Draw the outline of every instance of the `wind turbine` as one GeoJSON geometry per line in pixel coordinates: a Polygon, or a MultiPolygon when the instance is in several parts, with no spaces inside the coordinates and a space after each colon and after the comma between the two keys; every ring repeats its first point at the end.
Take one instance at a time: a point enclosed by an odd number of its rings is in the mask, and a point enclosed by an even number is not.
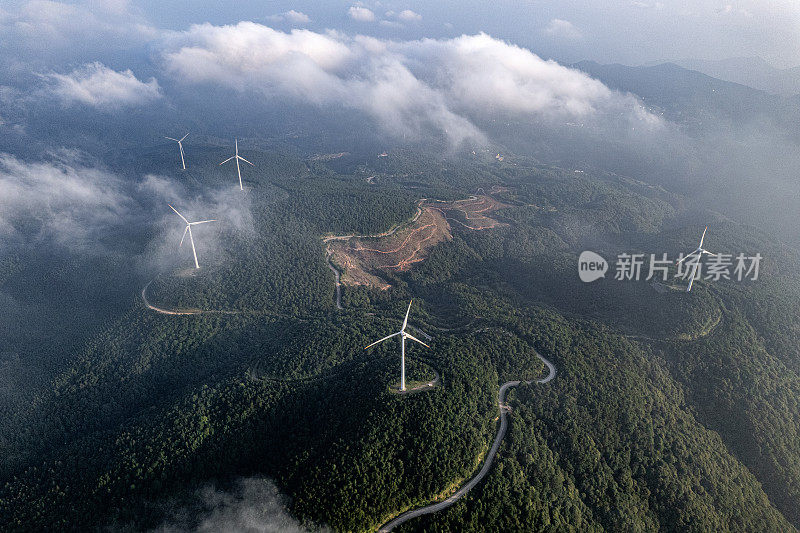
{"type": "Polygon", "coordinates": [[[232,160],[236,159],[236,165],[238,177],[239,178],[240,190],[244,190],[243,189],[239,160],[246,162],[252,166],[254,166],[253,164],[242,157],[238,155],[238,139],[235,139],[235,155],[223,161],[220,165],[222,165],[232,160]]]}
{"type": "Polygon", "coordinates": [[[181,246],[188,232],[193,253],[195,265],[197,269],[200,269],[197,257],[196,250],[194,242],[191,228],[193,225],[197,225],[217,221],[215,220],[207,220],[195,222],[190,222],[172,206],[168,204],[171,209],[186,223],[186,227],[184,233],[180,242],[179,246],[181,246]]]}
{"type": "Polygon", "coordinates": [[[184,151],[182,145],[182,141],[190,134],[188,133],[185,135],[180,139],[177,139],[165,136],[166,139],[172,140],[178,143],[182,164],[183,170],[186,170],[185,162],[184,157],[184,151]]]}
{"type": "Polygon", "coordinates": [[[400,391],[405,391],[405,339],[407,338],[417,342],[427,347],[430,347],[428,345],[411,335],[405,331],[407,324],[411,307],[413,300],[409,304],[409,306],[405,318],[400,331],[387,336],[365,347],[367,349],[373,346],[391,338],[400,335],[401,341],[401,378],[400,391]]]}
{"type": "Polygon", "coordinates": [[[704,254],[716,257],[718,255],[707,251],[703,247],[703,242],[707,229],[706,225],[699,244],[696,249],[677,261],[676,264],[679,264],[690,257],[695,257],[695,261],[690,262],[692,270],[689,284],[687,290],[687,292],[691,291],[692,285],[700,266],[700,259],[704,254]]]}

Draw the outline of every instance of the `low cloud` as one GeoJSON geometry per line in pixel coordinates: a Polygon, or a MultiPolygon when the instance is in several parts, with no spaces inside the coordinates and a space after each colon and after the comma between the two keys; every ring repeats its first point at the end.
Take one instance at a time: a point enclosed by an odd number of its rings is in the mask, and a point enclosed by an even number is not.
{"type": "Polygon", "coordinates": [[[191,264],[191,252],[187,246],[178,247],[185,225],[167,204],[172,204],[191,221],[215,219],[216,223],[200,226],[195,236],[198,253],[204,265],[225,263],[232,255],[231,242],[241,243],[256,237],[250,197],[240,193],[238,185],[234,180],[217,188],[204,188],[201,195],[185,185],[182,180],[151,174],[145,175],[138,179],[124,178],[103,168],[98,162],[76,151],[62,149],[48,155],[45,160],[28,161],[0,152],[0,260],[11,250],[26,246],[55,248],[59,253],[100,256],[121,254],[143,273],[191,264]],[[144,234],[151,236],[145,241],[141,240],[144,234]]]}
{"type": "Polygon", "coordinates": [[[163,176],[152,174],[147,174],[142,179],[137,186],[137,192],[146,196],[153,198],[158,198],[163,203],[165,208],[167,203],[176,204],[185,196],[186,192],[183,186],[174,180],[163,176]]]}
{"type": "Polygon", "coordinates": [[[100,63],[96,62],[87,64],[67,74],[51,74],[47,77],[54,83],[50,91],[67,103],[79,103],[98,108],[112,109],[143,104],[161,97],[161,91],[157,81],[153,78],[146,82],[138,80],[131,70],[118,72],[107,67],[100,63]]]}
{"type": "Polygon", "coordinates": [[[376,20],[374,12],[367,8],[360,6],[351,6],[348,10],[348,15],[351,19],[362,22],[372,22],[376,20]]]}
{"type": "Polygon", "coordinates": [[[0,153],[0,234],[6,242],[13,240],[49,239],[72,249],[95,247],[95,237],[102,229],[121,225],[131,210],[132,201],[123,189],[120,179],[113,174],[86,164],[81,161],[79,154],[67,150],[53,155],[51,161],[41,162],[26,162],[8,154],[0,153]]]}
{"type": "Polygon", "coordinates": [[[547,25],[544,30],[545,33],[549,35],[573,40],[580,39],[582,35],[579,29],[573,25],[570,21],[561,19],[553,18],[547,25]]]}
{"type": "Polygon", "coordinates": [[[174,517],[167,523],[156,529],[155,533],[223,532],[238,533],[253,532],[298,533],[309,531],[287,513],[285,500],[272,482],[263,478],[240,479],[231,491],[223,491],[212,485],[207,486],[197,492],[196,499],[200,512],[195,508],[185,508],[174,512],[174,517]]]}
{"type": "Polygon", "coordinates": [[[485,140],[479,122],[509,117],[515,120],[596,123],[627,120],[637,127],[657,127],[661,120],[646,111],[634,97],[617,93],[583,73],[540,58],[528,50],[482,34],[439,40],[391,41],[362,36],[351,37],[337,32],[318,33],[306,30],[294,30],[288,33],[250,22],[230,26],[197,25],[184,32],[174,34],[163,53],[166,69],[183,83],[219,84],[243,91],[256,91],[271,99],[281,97],[319,106],[336,105],[358,110],[372,117],[389,134],[419,136],[432,132],[444,134],[453,145],[468,140],[485,140]]]}
{"type": "Polygon", "coordinates": [[[164,176],[148,174],[139,181],[134,193],[159,229],[138,260],[138,267],[143,271],[162,271],[180,265],[190,266],[191,262],[191,250],[186,244],[179,246],[185,227],[183,221],[169,208],[168,203],[189,220],[194,221],[214,219],[214,223],[206,224],[193,229],[199,260],[202,266],[218,265],[230,260],[233,254],[232,247],[254,238],[257,234],[252,212],[251,198],[239,191],[238,182],[233,181],[215,189],[204,188],[201,196],[194,194],[180,181],[164,176]]]}

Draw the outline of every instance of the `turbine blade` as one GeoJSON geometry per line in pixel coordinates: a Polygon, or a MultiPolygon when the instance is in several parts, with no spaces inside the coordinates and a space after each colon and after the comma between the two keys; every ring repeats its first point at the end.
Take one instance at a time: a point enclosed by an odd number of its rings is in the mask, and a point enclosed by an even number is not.
{"type": "Polygon", "coordinates": [[[696,275],[699,267],[699,262],[694,268],[691,275],[690,282],[687,289],[687,292],[690,292],[696,275]]]}
{"type": "Polygon", "coordinates": [[[196,269],[199,269],[199,262],[198,262],[196,250],[194,240],[193,242],[193,237],[190,226],[189,225],[188,230],[190,241],[192,248],[196,269]]]}
{"type": "Polygon", "coordinates": [[[413,299],[409,302],[409,306],[402,326],[401,331],[404,331],[407,325],[408,320],[412,303],[413,303],[413,299]]]}
{"type": "Polygon", "coordinates": [[[694,252],[688,254],[682,258],[677,261],[676,260],[676,264],[679,264],[691,257],[693,256],[694,252]]]}
{"type": "Polygon", "coordinates": [[[255,165],[244,158],[240,156],[238,156],[240,160],[241,160],[251,165],[252,166],[254,166],[255,165]]]}
{"type": "Polygon", "coordinates": [[[178,142],[178,139],[170,138],[172,137],[167,137],[165,136],[166,139],[172,140],[178,142]]]}
{"type": "Polygon", "coordinates": [[[703,233],[701,237],[701,240],[699,245],[698,248],[702,248],[703,243],[705,235],[707,231],[707,226],[706,226],[703,233]]]}
{"type": "Polygon", "coordinates": [[[189,224],[188,220],[182,215],[170,204],[167,205],[183,220],[187,223],[187,225],[189,224]]]}
{"type": "Polygon", "coordinates": [[[405,335],[406,339],[407,338],[417,342],[427,347],[429,347],[428,345],[418,339],[407,333],[405,335]]]}
{"type": "Polygon", "coordinates": [[[183,235],[180,242],[179,247],[182,247],[182,243],[183,243],[187,233],[189,229],[189,225],[186,226],[186,227],[183,235]]]}
{"type": "Polygon", "coordinates": [[[365,349],[367,349],[375,345],[400,334],[402,332],[396,332],[381,339],[372,343],[365,347],[365,349]]]}
{"type": "Polygon", "coordinates": [[[235,139],[235,152],[238,157],[238,139],[235,139]]]}
{"type": "Polygon", "coordinates": [[[221,165],[230,161],[236,157],[237,156],[233,156],[229,158],[219,164],[220,165],[221,165]]]}
{"type": "Polygon", "coordinates": [[[713,257],[719,257],[719,254],[715,254],[708,251],[707,250],[703,250],[702,253],[705,254],[709,255],[713,257]]]}
{"type": "Polygon", "coordinates": [[[188,223],[191,225],[195,225],[200,224],[217,221],[216,219],[210,219],[212,220],[207,220],[195,222],[188,223]]]}
{"type": "Polygon", "coordinates": [[[180,140],[182,142],[189,134],[188,132],[187,134],[183,136],[180,140]]]}

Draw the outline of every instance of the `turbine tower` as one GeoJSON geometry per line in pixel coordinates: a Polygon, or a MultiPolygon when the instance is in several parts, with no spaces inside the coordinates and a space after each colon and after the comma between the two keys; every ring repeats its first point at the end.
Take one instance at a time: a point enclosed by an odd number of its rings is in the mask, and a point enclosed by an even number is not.
{"type": "Polygon", "coordinates": [[[696,249],[677,261],[676,264],[679,264],[690,257],[694,257],[694,261],[687,263],[691,265],[692,271],[689,284],[687,290],[687,292],[691,291],[692,285],[700,266],[700,259],[704,254],[716,257],[719,254],[714,254],[705,250],[702,246],[707,229],[706,225],[699,244],[696,249]]]}
{"type": "Polygon", "coordinates": [[[406,390],[405,383],[405,339],[407,338],[428,347],[428,345],[411,335],[405,331],[407,325],[412,302],[413,300],[409,304],[407,312],[400,331],[387,336],[365,347],[367,349],[386,340],[399,335],[401,339],[401,377],[400,390],[401,392],[406,390]]]}
{"type": "Polygon", "coordinates": [[[181,246],[187,234],[189,235],[190,241],[192,248],[196,269],[200,269],[197,257],[196,250],[191,228],[193,225],[197,225],[217,221],[215,220],[207,220],[195,222],[190,222],[172,206],[168,204],[171,209],[186,223],[186,227],[184,233],[180,242],[179,246],[181,246]]]}
{"type": "Polygon", "coordinates": [[[236,161],[236,165],[240,188],[243,192],[243,188],[241,174],[239,160],[243,161],[253,166],[255,165],[242,157],[238,153],[238,139],[235,139],[235,155],[227,159],[219,164],[222,165],[229,161],[234,160],[236,161]]]}
{"type": "Polygon", "coordinates": [[[179,149],[182,163],[183,170],[186,170],[184,155],[184,151],[182,145],[182,141],[190,134],[188,133],[181,138],[182,139],[177,139],[169,137],[164,137],[167,139],[177,142],[178,144],[179,149]]]}

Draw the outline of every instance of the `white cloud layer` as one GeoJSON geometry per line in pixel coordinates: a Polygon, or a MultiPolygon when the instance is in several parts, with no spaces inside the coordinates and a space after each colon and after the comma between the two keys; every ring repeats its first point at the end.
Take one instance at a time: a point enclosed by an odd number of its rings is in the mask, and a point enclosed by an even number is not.
{"type": "Polygon", "coordinates": [[[161,97],[161,92],[157,81],[153,77],[147,82],[139,81],[131,70],[118,72],[96,62],[87,64],[75,70],[69,74],[51,74],[47,76],[54,82],[51,91],[67,103],[77,102],[94,107],[106,109],[115,109],[128,106],[143,104],[161,97]]]}
{"type": "Polygon", "coordinates": [[[284,13],[284,15],[290,22],[299,23],[309,23],[311,20],[309,16],[305,13],[293,10],[290,10],[284,13]]]}
{"type": "Polygon", "coordinates": [[[647,112],[632,96],[619,94],[581,72],[544,60],[527,50],[482,34],[442,40],[391,41],[362,36],[350,37],[337,32],[318,33],[306,30],[293,30],[287,34],[249,21],[229,26],[197,25],[172,37],[163,55],[167,69],[182,82],[220,84],[244,91],[258,91],[270,98],[285,97],[312,104],[345,106],[369,114],[387,131],[396,135],[417,134],[433,129],[443,133],[455,144],[468,139],[483,139],[478,121],[511,116],[516,119],[587,122],[620,117],[643,126],[659,124],[659,119],[647,112]]]}
{"type": "Polygon", "coordinates": [[[125,48],[153,40],[159,35],[159,31],[152,26],[135,10],[131,9],[127,1],[89,0],[68,3],[49,0],[29,0],[20,3],[14,10],[0,11],[0,54],[21,59],[38,59],[42,56],[53,54],[59,55],[90,50],[107,50],[111,46],[125,48]]]}
{"type": "Polygon", "coordinates": [[[293,10],[293,9],[277,15],[268,16],[267,19],[275,21],[286,21],[290,22],[294,24],[306,24],[311,22],[311,18],[306,14],[302,12],[293,10]]]}
{"type": "Polygon", "coordinates": [[[413,22],[422,20],[422,16],[415,12],[409,9],[407,9],[400,12],[397,17],[401,20],[409,22],[413,22]]]}
{"type": "Polygon", "coordinates": [[[374,12],[367,8],[360,6],[351,6],[348,10],[348,16],[354,20],[362,22],[373,22],[376,18],[374,12]]]}

